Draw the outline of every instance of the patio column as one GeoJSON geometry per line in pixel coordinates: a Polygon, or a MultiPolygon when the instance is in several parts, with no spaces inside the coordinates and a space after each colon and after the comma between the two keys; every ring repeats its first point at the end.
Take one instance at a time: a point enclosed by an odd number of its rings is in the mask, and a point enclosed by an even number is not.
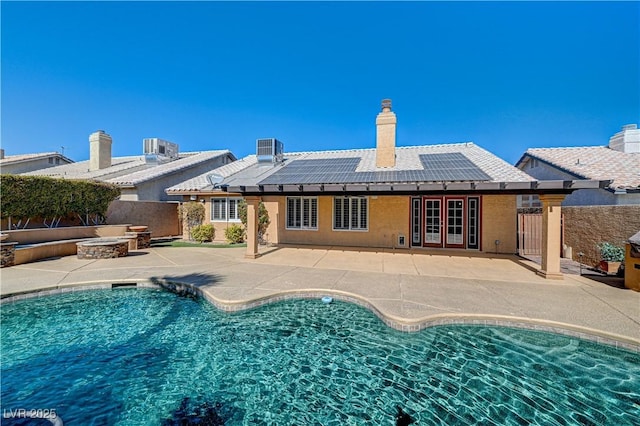
{"type": "Polygon", "coordinates": [[[536,273],[548,279],[556,279],[563,280],[563,275],[560,270],[561,240],[561,204],[566,195],[557,195],[540,195],[539,197],[542,204],[542,250],[541,269],[536,273]]]}
{"type": "Polygon", "coordinates": [[[261,200],[259,196],[246,196],[245,199],[247,207],[247,227],[246,231],[247,243],[247,249],[245,254],[245,258],[254,259],[260,256],[258,252],[258,220],[259,204],[261,200]]]}

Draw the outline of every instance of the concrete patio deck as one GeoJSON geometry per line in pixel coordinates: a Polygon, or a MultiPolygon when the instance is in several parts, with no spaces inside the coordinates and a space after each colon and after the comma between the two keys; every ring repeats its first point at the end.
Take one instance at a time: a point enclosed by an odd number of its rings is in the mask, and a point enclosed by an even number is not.
{"type": "Polygon", "coordinates": [[[401,329],[412,330],[435,324],[454,322],[498,324],[525,324],[540,329],[567,330],[568,334],[583,335],[609,343],[616,342],[640,352],[640,293],[610,286],[578,275],[566,275],[563,281],[545,280],[535,274],[536,263],[513,256],[482,254],[454,251],[420,251],[306,247],[264,248],[260,258],[253,260],[244,259],[245,248],[181,248],[156,246],[150,249],[133,252],[125,258],[98,260],[83,260],[70,256],[3,268],[0,272],[0,294],[4,298],[35,291],[69,288],[85,285],[130,282],[178,282],[194,286],[208,299],[223,309],[234,310],[262,304],[271,299],[327,294],[367,306],[389,324],[401,329]]]}

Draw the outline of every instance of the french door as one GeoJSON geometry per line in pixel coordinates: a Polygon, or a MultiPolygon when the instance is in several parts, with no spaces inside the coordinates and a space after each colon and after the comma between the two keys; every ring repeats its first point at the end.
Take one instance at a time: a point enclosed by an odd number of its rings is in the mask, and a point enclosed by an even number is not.
{"type": "Polygon", "coordinates": [[[458,248],[464,248],[465,240],[465,228],[464,224],[465,220],[464,204],[465,200],[464,198],[451,198],[445,197],[446,213],[446,227],[445,225],[446,234],[445,247],[458,248]]]}
{"type": "Polygon", "coordinates": [[[424,245],[434,247],[442,247],[443,242],[442,227],[443,222],[442,221],[442,198],[424,198],[424,245]]]}
{"type": "Polygon", "coordinates": [[[480,249],[480,197],[452,196],[442,196],[438,197],[426,196],[424,197],[416,197],[411,199],[411,212],[412,246],[459,248],[480,249]]]}

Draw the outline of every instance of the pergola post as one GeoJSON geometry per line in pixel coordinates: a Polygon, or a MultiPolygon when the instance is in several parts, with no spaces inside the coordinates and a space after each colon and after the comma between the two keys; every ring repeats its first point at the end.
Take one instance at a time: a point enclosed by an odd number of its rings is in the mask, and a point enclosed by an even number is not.
{"type": "Polygon", "coordinates": [[[563,275],[560,270],[561,244],[561,202],[565,199],[565,195],[540,195],[539,197],[542,204],[542,250],[541,269],[536,273],[548,279],[556,279],[563,280],[563,275]]]}
{"type": "Polygon", "coordinates": [[[262,199],[258,196],[246,196],[245,199],[247,207],[247,227],[246,231],[247,243],[247,249],[245,254],[245,258],[254,259],[260,256],[258,252],[258,224],[259,204],[262,199]]]}

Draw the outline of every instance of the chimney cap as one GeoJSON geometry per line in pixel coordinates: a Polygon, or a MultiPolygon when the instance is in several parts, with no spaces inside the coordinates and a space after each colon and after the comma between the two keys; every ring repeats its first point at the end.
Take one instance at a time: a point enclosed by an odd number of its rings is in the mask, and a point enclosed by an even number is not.
{"type": "Polygon", "coordinates": [[[386,98],[381,101],[382,111],[390,111],[391,109],[391,99],[386,98]]]}

